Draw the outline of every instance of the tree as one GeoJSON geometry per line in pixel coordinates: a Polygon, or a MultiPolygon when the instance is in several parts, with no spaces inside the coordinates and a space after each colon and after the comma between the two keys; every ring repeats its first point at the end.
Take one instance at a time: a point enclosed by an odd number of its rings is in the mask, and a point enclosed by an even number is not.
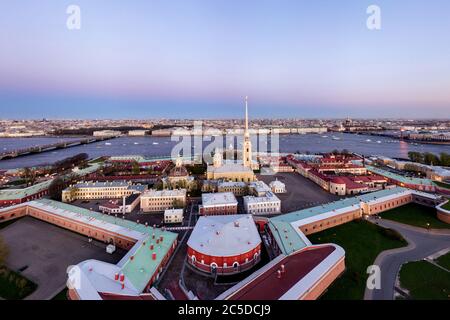
{"type": "Polygon", "coordinates": [[[79,190],[78,188],[74,187],[72,187],[69,192],[70,196],[71,201],[72,200],[75,199],[79,190]]]}
{"type": "Polygon", "coordinates": [[[133,175],[139,175],[140,173],[140,167],[138,162],[136,161],[135,160],[132,164],[132,171],[133,175]]]}
{"type": "Polygon", "coordinates": [[[432,153],[426,152],[424,155],[424,160],[425,164],[431,165],[430,164],[436,165],[440,165],[440,161],[439,157],[432,153]]]}
{"type": "Polygon", "coordinates": [[[49,187],[49,195],[51,199],[59,201],[61,200],[62,191],[66,186],[66,184],[61,177],[56,177],[52,182],[49,187]]]}
{"type": "Polygon", "coordinates": [[[69,157],[54,163],[54,167],[57,173],[58,172],[63,171],[69,168],[77,166],[81,166],[85,165],[89,157],[87,153],[81,153],[71,157],[69,157]]]}
{"type": "Polygon", "coordinates": [[[448,154],[443,152],[441,153],[440,154],[440,165],[445,166],[450,166],[450,154],[448,154]]]}
{"type": "Polygon", "coordinates": [[[173,206],[175,209],[179,209],[184,208],[184,204],[182,200],[176,199],[173,202],[173,206]]]}
{"type": "Polygon", "coordinates": [[[8,256],[9,252],[8,248],[6,244],[0,234],[0,266],[4,265],[8,256]]]}
{"type": "Polygon", "coordinates": [[[411,161],[420,163],[424,163],[424,159],[423,154],[419,152],[415,152],[411,151],[412,152],[408,152],[408,156],[411,161]]]}
{"type": "Polygon", "coordinates": [[[22,176],[26,182],[28,184],[33,185],[36,180],[36,174],[35,170],[32,169],[27,167],[28,168],[24,168],[22,172],[22,176]]]}

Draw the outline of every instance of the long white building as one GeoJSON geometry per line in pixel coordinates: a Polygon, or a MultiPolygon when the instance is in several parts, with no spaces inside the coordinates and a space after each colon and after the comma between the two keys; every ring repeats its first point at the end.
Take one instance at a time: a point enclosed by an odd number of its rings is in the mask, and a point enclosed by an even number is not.
{"type": "Polygon", "coordinates": [[[150,189],[141,195],[141,210],[144,212],[162,212],[168,209],[184,207],[186,203],[186,189],[168,190],[160,190],[150,189]]]}
{"type": "Polygon", "coordinates": [[[247,214],[260,215],[277,214],[281,212],[281,201],[275,194],[270,191],[267,191],[264,196],[257,197],[253,196],[246,196],[242,199],[244,199],[244,208],[247,214]]]}
{"type": "Polygon", "coordinates": [[[116,199],[131,195],[135,193],[143,193],[147,188],[146,186],[138,184],[134,184],[124,181],[116,181],[112,182],[86,182],[78,183],[67,188],[62,193],[62,202],[70,202],[76,200],[112,199],[116,199]]]}

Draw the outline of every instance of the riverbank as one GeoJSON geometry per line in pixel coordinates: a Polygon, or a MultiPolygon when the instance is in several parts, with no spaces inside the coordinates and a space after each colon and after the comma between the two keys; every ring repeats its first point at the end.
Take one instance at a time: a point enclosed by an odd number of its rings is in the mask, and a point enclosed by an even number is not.
{"type": "MultiPolygon", "coordinates": [[[[429,152],[437,154],[446,151],[446,146],[429,145],[423,144],[415,145],[407,142],[381,136],[377,141],[371,141],[371,135],[359,134],[334,133],[332,134],[301,134],[279,135],[279,152],[286,153],[313,153],[330,152],[335,149],[340,150],[346,149],[365,156],[378,155],[395,158],[407,158],[410,151],[419,152],[429,152]]],[[[24,167],[29,167],[47,164],[81,153],[87,153],[90,158],[105,156],[117,156],[135,154],[151,157],[170,155],[174,146],[183,141],[186,137],[160,137],[147,136],[143,137],[133,137],[123,136],[107,142],[101,142],[64,149],[56,150],[50,152],[25,156],[20,158],[0,161],[0,169],[10,169],[24,167]]],[[[0,138],[0,152],[33,146],[53,143],[68,139],[78,139],[64,136],[65,137],[25,138],[0,138]]],[[[223,148],[228,148],[227,141],[221,137],[212,137],[210,141],[204,141],[203,146],[205,147],[218,139],[218,144],[222,143],[223,148]]],[[[256,149],[261,142],[253,135],[252,142],[256,149]]],[[[241,148],[238,138],[234,143],[234,148],[241,148]]],[[[270,143],[268,149],[270,150],[270,143]]]]}

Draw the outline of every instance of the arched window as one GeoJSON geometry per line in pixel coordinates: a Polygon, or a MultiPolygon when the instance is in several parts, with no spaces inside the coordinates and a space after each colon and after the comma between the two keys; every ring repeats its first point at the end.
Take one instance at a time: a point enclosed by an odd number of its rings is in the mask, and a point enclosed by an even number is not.
{"type": "Polygon", "coordinates": [[[196,258],[193,254],[191,257],[191,260],[194,265],[196,261],[196,258]]]}
{"type": "Polygon", "coordinates": [[[239,265],[239,264],[236,260],[233,264],[233,268],[236,270],[234,271],[238,271],[239,265]]]}

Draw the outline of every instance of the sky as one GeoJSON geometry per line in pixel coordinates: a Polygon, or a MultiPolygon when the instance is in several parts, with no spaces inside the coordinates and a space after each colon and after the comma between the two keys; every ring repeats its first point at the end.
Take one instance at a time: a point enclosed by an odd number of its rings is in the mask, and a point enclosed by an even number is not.
{"type": "Polygon", "coordinates": [[[257,118],[331,118],[354,117],[450,118],[450,2],[446,0],[148,0],[58,0],[3,0],[0,11],[0,118],[200,118],[242,118],[244,96],[249,96],[250,116],[257,118]],[[368,5],[377,4],[381,10],[381,30],[369,30],[366,25],[368,5]],[[65,11],[69,5],[79,5],[81,12],[81,30],[70,30],[65,26],[69,16],[65,11]]]}

